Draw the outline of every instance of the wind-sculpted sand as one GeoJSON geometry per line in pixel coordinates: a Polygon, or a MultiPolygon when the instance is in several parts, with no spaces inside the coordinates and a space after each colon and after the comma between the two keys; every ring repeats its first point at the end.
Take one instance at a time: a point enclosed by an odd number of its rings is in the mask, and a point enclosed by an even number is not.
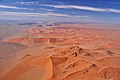
{"type": "Polygon", "coordinates": [[[38,28],[31,28],[27,30],[28,34],[27,33],[22,37],[16,37],[7,39],[3,39],[1,40],[0,53],[1,57],[0,58],[0,70],[1,68],[0,76],[0,80],[120,80],[120,39],[119,35],[120,33],[120,29],[98,28],[80,27],[78,26],[80,25],[61,25],[61,27],[52,27],[44,28],[46,27],[38,28]],[[13,47],[10,46],[12,45],[13,47]],[[8,47],[3,47],[6,46],[8,47]]]}

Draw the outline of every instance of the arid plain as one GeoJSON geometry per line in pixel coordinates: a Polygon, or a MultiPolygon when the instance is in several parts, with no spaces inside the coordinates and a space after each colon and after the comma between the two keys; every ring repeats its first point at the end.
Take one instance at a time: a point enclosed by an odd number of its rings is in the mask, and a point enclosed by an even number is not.
{"type": "Polygon", "coordinates": [[[0,80],[120,80],[120,28],[112,27],[88,26],[86,26],[78,24],[62,24],[56,27],[54,26],[48,27],[36,27],[24,28],[24,33],[20,34],[23,36],[19,36],[19,31],[15,33],[11,37],[3,38],[0,39],[0,80]]]}

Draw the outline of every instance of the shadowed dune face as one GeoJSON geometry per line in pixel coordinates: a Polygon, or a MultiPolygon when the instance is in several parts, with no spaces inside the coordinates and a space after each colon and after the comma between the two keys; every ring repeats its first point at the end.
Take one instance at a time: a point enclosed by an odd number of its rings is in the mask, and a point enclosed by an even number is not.
{"type": "Polygon", "coordinates": [[[50,43],[54,44],[55,43],[61,43],[65,41],[67,39],[63,38],[50,38],[50,43]]]}
{"type": "Polygon", "coordinates": [[[14,38],[7,40],[5,40],[5,42],[9,42],[21,44],[27,45],[30,44],[34,44],[38,43],[45,44],[57,44],[65,42],[66,39],[64,38],[30,38],[26,37],[28,38],[14,38]]]}
{"type": "Polygon", "coordinates": [[[25,36],[23,37],[17,37],[5,39],[2,39],[0,45],[0,55],[1,73],[0,80],[119,80],[120,78],[120,43],[119,45],[120,36],[119,38],[120,29],[103,29],[105,28],[100,29],[96,27],[97,28],[90,28],[77,27],[80,25],[61,25],[62,27],[39,28],[32,28],[28,30],[29,34],[25,34],[25,36]],[[74,28],[72,27],[70,26],[74,26],[74,28]]]}
{"type": "Polygon", "coordinates": [[[33,43],[47,43],[48,42],[48,38],[34,38],[33,41],[33,43]]]}

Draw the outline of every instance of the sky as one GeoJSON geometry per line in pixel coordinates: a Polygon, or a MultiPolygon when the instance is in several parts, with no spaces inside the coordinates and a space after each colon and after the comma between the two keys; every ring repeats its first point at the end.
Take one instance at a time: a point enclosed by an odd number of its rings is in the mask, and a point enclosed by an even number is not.
{"type": "Polygon", "coordinates": [[[109,24],[120,24],[120,0],[0,0],[0,20],[8,20],[12,21],[14,20],[27,21],[31,20],[35,21],[58,22],[73,22],[88,23],[92,23],[109,24]]]}

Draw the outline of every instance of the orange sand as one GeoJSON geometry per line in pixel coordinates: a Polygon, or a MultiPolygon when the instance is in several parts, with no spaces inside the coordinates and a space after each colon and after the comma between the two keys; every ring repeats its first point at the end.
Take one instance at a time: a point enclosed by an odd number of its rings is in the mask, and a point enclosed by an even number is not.
{"type": "MultiPolygon", "coordinates": [[[[2,67],[1,65],[2,72],[0,72],[0,80],[120,80],[120,36],[119,38],[120,29],[100,29],[96,27],[97,28],[85,28],[77,27],[80,25],[61,25],[61,27],[41,28],[34,28],[27,30],[30,33],[25,36],[27,37],[20,37],[3,40],[1,42],[17,44],[22,45],[27,47],[25,49],[19,50],[13,55],[11,57],[7,56],[3,57],[4,61],[6,58],[6,61],[1,62],[2,67]],[[74,26],[74,28],[72,27],[70,26],[74,26]]],[[[16,50],[19,47],[15,47],[16,50]]]]}

